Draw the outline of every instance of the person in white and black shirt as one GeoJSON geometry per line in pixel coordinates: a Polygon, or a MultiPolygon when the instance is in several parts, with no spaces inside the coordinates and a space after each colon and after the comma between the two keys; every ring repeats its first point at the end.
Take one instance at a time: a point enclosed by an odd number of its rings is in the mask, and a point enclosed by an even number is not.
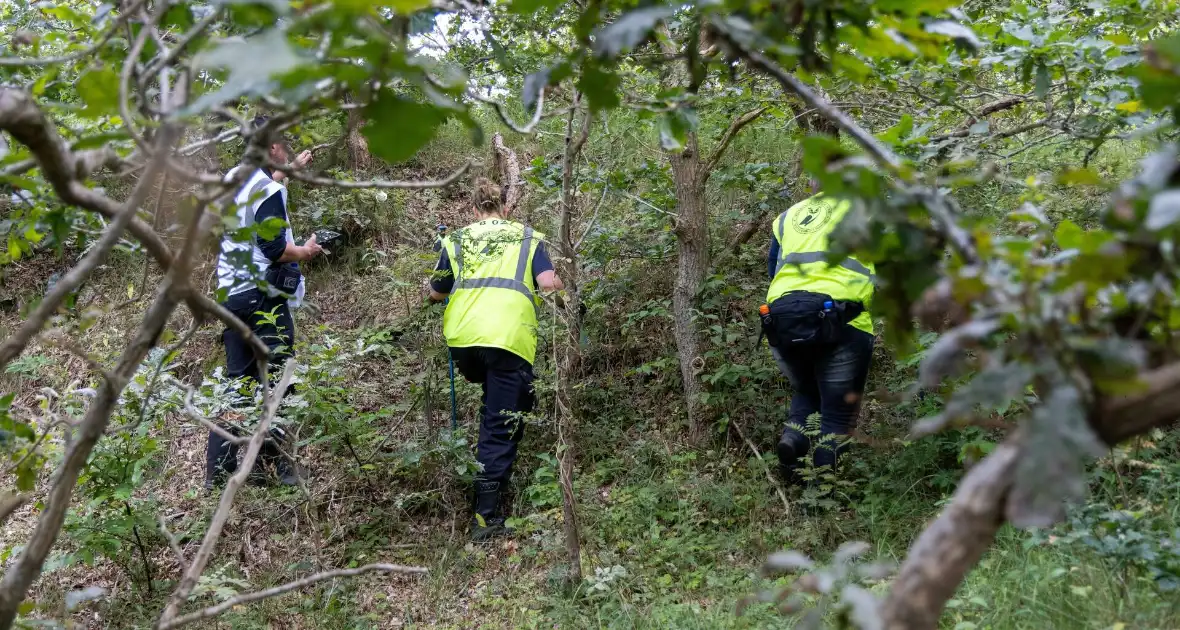
{"type": "MultiPolygon", "coordinates": [[[[255,169],[234,197],[239,227],[248,227],[273,219],[280,219],[286,226],[269,240],[259,234],[247,242],[234,241],[232,229],[222,238],[217,270],[218,289],[226,295],[224,305],[252,330],[271,350],[269,378],[280,372],[284,361],[293,356],[294,326],[290,308],[299,306],[304,293],[304,284],[298,262],[309,260],[323,251],[313,235],[304,245],[296,245],[287,211],[287,190],[281,183],[284,174],[270,169],[239,165],[226,174],[227,179],[235,177],[242,168],[255,169]],[[274,313],[274,324],[261,314],[274,313]],[[266,279],[260,288],[259,279],[266,279]]],[[[223,333],[227,377],[256,384],[260,375],[257,361],[245,338],[235,330],[227,327],[223,333]]],[[[205,487],[211,489],[223,483],[237,468],[238,446],[211,432],[208,445],[205,487]]],[[[266,468],[272,467],[281,483],[294,486],[298,481],[289,463],[274,443],[268,440],[258,460],[263,464],[252,472],[252,482],[266,482],[266,468]]],[[[275,135],[268,141],[270,161],[283,164],[289,161],[290,151],[283,137],[275,135]]],[[[295,166],[303,166],[310,162],[311,152],[304,152],[295,159],[295,166]]],[[[253,123],[255,130],[266,124],[266,117],[257,117],[253,123]]],[[[281,439],[281,431],[276,431],[271,440],[281,439]]]]}

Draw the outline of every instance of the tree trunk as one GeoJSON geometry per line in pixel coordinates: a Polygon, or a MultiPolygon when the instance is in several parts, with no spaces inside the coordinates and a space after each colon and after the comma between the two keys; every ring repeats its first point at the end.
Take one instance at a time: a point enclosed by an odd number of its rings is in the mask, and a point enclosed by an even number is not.
{"type": "Polygon", "coordinates": [[[518,204],[523,192],[521,185],[521,170],[517,154],[511,149],[505,145],[501,134],[497,132],[493,137],[492,142],[495,171],[499,184],[504,192],[504,212],[506,216],[510,216],[518,204]]]}
{"type": "MultiPolygon", "coordinates": [[[[345,146],[348,153],[348,168],[357,171],[366,171],[373,168],[373,156],[368,149],[368,140],[361,131],[361,127],[365,125],[365,117],[361,117],[361,111],[355,108],[348,110],[348,121],[345,133],[345,146]]],[[[352,104],[354,99],[346,94],[345,103],[352,104]]]]}
{"type": "Polygon", "coordinates": [[[350,169],[357,171],[368,171],[372,165],[372,157],[369,151],[367,140],[361,131],[364,121],[359,109],[348,109],[346,141],[347,161],[350,169]]]}
{"type": "Polygon", "coordinates": [[[582,324],[578,258],[575,246],[576,242],[573,227],[577,219],[577,189],[574,174],[575,164],[589,133],[590,113],[584,111],[579,132],[575,137],[575,123],[581,98],[576,93],[567,124],[562,177],[562,199],[559,236],[560,257],[555,261],[566,288],[566,299],[561,317],[566,322],[567,334],[565,339],[555,343],[554,351],[558,374],[556,386],[559,476],[563,500],[563,522],[568,564],[567,584],[574,585],[581,581],[580,537],[573,484],[573,474],[576,455],[573,442],[569,439],[574,433],[576,418],[573,407],[573,387],[577,382],[581,366],[581,348],[579,344],[582,324]]]}
{"type": "Polygon", "coordinates": [[[704,436],[706,429],[698,377],[705,365],[695,319],[698,308],[697,297],[707,275],[709,267],[708,217],[704,194],[708,174],[701,161],[695,134],[689,134],[686,146],[682,151],[669,154],[677,202],[677,216],[675,226],[678,248],[677,276],[673,296],[674,332],[683,383],[690,438],[694,443],[704,436]]]}

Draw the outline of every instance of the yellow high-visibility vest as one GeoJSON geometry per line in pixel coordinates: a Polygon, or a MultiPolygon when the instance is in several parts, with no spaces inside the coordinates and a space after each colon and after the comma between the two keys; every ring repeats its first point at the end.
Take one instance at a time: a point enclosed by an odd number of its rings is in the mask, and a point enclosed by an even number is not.
{"type": "Polygon", "coordinates": [[[847,199],[832,198],[819,194],[798,203],[778,216],[773,225],[774,236],[779,245],[779,255],[776,265],[776,272],[768,290],[767,303],[771,303],[789,291],[799,290],[826,294],[839,301],[860,301],[866,310],[851,321],[850,326],[872,334],[873,324],[869,309],[874,287],[875,271],[872,264],[864,264],[851,257],[831,266],[826,262],[828,255],[829,237],[852,205],[847,199]]]}
{"type": "Polygon", "coordinates": [[[446,248],[455,282],[443,317],[443,333],[450,347],[493,347],[513,352],[530,363],[534,361],[537,343],[537,310],[541,302],[534,289],[532,261],[535,252],[544,235],[520,224],[504,219],[489,219],[474,223],[446,237],[442,245],[446,248]]]}

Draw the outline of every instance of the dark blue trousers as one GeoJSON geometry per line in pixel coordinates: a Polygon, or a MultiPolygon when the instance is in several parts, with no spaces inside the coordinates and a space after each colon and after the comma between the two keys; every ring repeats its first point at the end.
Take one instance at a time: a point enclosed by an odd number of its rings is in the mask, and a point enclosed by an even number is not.
{"type": "Polygon", "coordinates": [[[480,479],[505,483],[509,480],[516,457],[518,443],[523,438],[524,422],[520,415],[531,412],[535,402],[533,386],[534,376],[531,364],[516,354],[502,349],[485,347],[451,347],[450,351],[457,368],[468,381],[481,384],[483,391],[479,434],[476,457],[483,468],[480,479]]]}
{"type": "Polygon", "coordinates": [[[826,436],[837,438],[849,435],[856,426],[871,361],[875,336],[846,325],[840,341],[830,344],[795,347],[784,352],[772,347],[771,351],[783,375],[790,381],[793,391],[786,427],[783,432],[778,449],[781,467],[788,475],[798,466],[798,459],[812,451],[813,463],[816,467],[827,466],[834,471],[841,449],[830,443],[826,436]],[[806,427],[808,417],[818,412],[820,416],[820,439],[824,444],[813,446],[809,438],[791,425],[806,427]]]}
{"type": "MultiPolygon", "coordinates": [[[[278,296],[267,296],[259,289],[252,289],[228,297],[225,306],[257,336],[267,345],[272,353],[268,364],[272,386],[283,367],[284,362],[294,354],[294,323],[286,297],[278,296]],[[275,324],[257,313],[272,313],[276,315],[275,324]]],[[[227,327],[223,332],[222,338],[226,353],[226,375],[232,379],[241,378],[256,384],[259,376],[257,361],[245,338],[235,330],[227,327]]],[[[207,447],[207,475],[211,476],[218,471],[231,473],[236,470],[239,446],[227,441],[219,435],[211,432],[207,447]]],[[[282,457],[280,452],[270,440],[264,443],[260,456],[265,461],[282,457]]],[[[276,427],[272,432],[272,439],[282,438],[281,430],[276,427]]]]}

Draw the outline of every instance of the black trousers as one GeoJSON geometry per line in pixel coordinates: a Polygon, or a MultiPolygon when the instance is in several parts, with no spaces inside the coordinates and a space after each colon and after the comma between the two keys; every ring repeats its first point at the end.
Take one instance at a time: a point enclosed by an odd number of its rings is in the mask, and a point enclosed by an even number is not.
{"type": "MultiPolygon", "coordinates": [[[[268,364],[268,378],[273,386],[286,360],[294,356],[294,323],[286,297],[268,296],[258,289],[253,289],[229,296],[224,305],[269,347],[272,356],[268,364]]],[[[226,374],[233,379],[242,379],[248,388],[251,383],[257,388],[258,364],[251,348],[244,337],[235,330],[227,327],[223,332],[222,338],[226,353],[226,374]]],[[[239,445],[228,442],[217,433],[210,433],[207,451],[207,473],[212,474],[218,470],[229,474],[236,470],[239,445]]],[[[282,432],[277,428],[272,431],[272,439],[265,442],[260,454],[263,461],[276,459],[282,455],[273,440],[281,440],[282,432]]]]}
{"type": "MultiPolygon", "coordinates": [[[[834,440],[851,434],[856,424],[871,362],[875,336],[847,325],[840,340],[834,343],[792,349],[784,352],[772,347],[771,352],[781,371],[791,383],[793,394],[787,418],[788,423],[783,432],[780,442],[792,446],[794,453],[787,456],[801,457],[812,451],[814,467],[826,466],[834,470],[844,446],[831,444],[813,445],[810,439],[791,425],[806,426],[808,417],[818,412],[820,416],[820,439],[834,440]]],[[[798,465],[798,461],[779,461],[785,469],[792,469],[798,465]]],[[[780,460],[785,451],[779,448],[780,460]]]]}
{"type": "Polygon", "coordinates": [[[535,400],[533,386],[534,376],[531,364],[516,354],[502,349],[483,347],[450,348],[452,357],[459,371],[468,381],[481,384],[483,390],[480,426],[476,457],[484,469],[479,478],[489,481],[508,482],[517,454],[517,446],[523,436],[524,422],[520,414],[532,412],[535,400]]]}

